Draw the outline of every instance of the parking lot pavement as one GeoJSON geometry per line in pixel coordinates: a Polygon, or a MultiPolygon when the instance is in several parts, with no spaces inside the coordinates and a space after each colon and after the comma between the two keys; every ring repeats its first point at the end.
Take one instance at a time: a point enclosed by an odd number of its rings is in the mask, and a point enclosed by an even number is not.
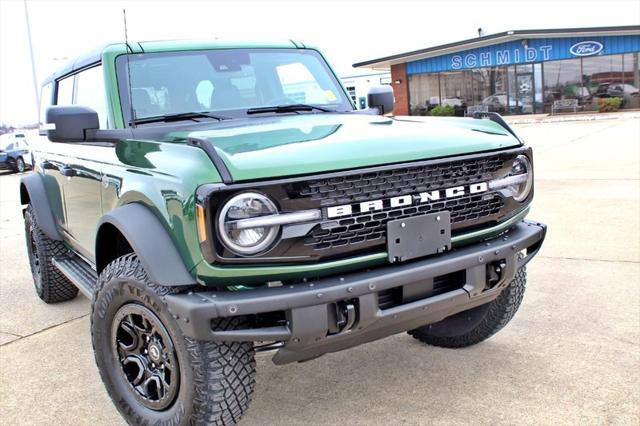
{"type": "MultiPolygon", "coordinates": [[[[305,363],[275,367],[268,358],[259,358],[256,395],[243,424],[491,424],[640,424],[640,118],[626,119],[515,125],[516,129],[534,149],[536,178],[534,207],[530,216],[549,225],[549,232],[541,254],[529,266],[529,286],[522,306],[512,323],[490,340],[471,348],[454,351],[424,346],[404,333],[305,363]]],[[[89,303],[84,297],[59,305],[44,305],[34,294],[27,264],[17,192],[18,175],[0,175],[0,400],[0,416],[5,424],[123,424],[102,386],[93,360],[89,332],[89,303]]]]}

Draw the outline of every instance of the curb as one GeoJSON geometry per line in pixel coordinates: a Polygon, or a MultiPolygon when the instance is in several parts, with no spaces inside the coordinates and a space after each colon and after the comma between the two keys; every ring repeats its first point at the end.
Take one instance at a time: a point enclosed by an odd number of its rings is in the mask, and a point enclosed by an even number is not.
{"type": "Polygon", "coordinates": [[[630,112],[602,113],[590,114],[560,115],[552,116],[548,114],[542,115],[535,117],[503,117],[508,124],[530,124],[547,123],[570,122],[592,121],[620,119],[629,119],[640,118],[640,111],[634,111],[630,112]]]}

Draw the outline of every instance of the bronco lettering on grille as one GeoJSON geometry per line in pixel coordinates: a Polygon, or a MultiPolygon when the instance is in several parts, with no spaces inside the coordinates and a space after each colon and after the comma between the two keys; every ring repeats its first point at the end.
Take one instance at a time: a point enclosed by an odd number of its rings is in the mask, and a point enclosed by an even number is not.
{"type": "Polygon", "coordinates": [[[436,190],[409,195],[398,196],[383,200],[373,200],[362,202],[358,204],[351,204],[335,206],[327,208],[327,217],[332,218],[346,216],[358,213],[363,213],[382,210],[389,207],[393,208],[407,206],[414,204],[426,203],[433,201],[458,197],[468,194],[476,194],[488,191],[488,185],[485,181],[464,186],[458,186],[449,188],[442,190],[436,190]]]}

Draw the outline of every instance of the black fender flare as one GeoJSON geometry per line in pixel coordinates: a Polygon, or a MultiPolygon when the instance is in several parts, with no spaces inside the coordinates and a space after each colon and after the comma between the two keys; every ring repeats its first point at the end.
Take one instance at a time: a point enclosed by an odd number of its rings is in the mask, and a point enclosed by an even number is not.
{"type": "MultiPolygon", "coordinates": [[[[117,208],[105,214],[98,223],[96,236],[100,236],[100,231],[103,225],[110,224],[117,228],[120,233],[125,237],[129,244],[140,260],[150,279],[157,284],[164,286],[188,286],[197,285],[196,281],[186,268],[185,264],[168,232],[153,212],[145,205],[138,203],[130,203],[117,208]]],[[[100,241],[96,237],[96,261],[100,253],[100,241]]]]}
{"type": "Polygon", "coordinates": [[[56,223],[47,194],[42,177],[37,173],[32,173],[22,177],[20,181],[20,199],[22,205],[31,204],[37,221],[38,225],[47,237],[53,240],[62,241],[63,239],[56,225],[56,223]]]}

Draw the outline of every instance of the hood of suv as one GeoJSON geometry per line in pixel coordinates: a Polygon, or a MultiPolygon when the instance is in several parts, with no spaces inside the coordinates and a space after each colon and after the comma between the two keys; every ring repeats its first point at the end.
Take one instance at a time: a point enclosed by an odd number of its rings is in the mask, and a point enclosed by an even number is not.
{"type": "Polygon", "coordinates": [[[351,114],[328,114],[324,113],[277,116],[241,120],[205,130],[190,132],[188,136],[208,140],[225,163],[235,181],[253,180],[315,173],[435,158],[500,149],[521,145],[516,138],[499,125],[489,120],[456,118],[406,117],[389,118],[378,116],[351,114]]]}

